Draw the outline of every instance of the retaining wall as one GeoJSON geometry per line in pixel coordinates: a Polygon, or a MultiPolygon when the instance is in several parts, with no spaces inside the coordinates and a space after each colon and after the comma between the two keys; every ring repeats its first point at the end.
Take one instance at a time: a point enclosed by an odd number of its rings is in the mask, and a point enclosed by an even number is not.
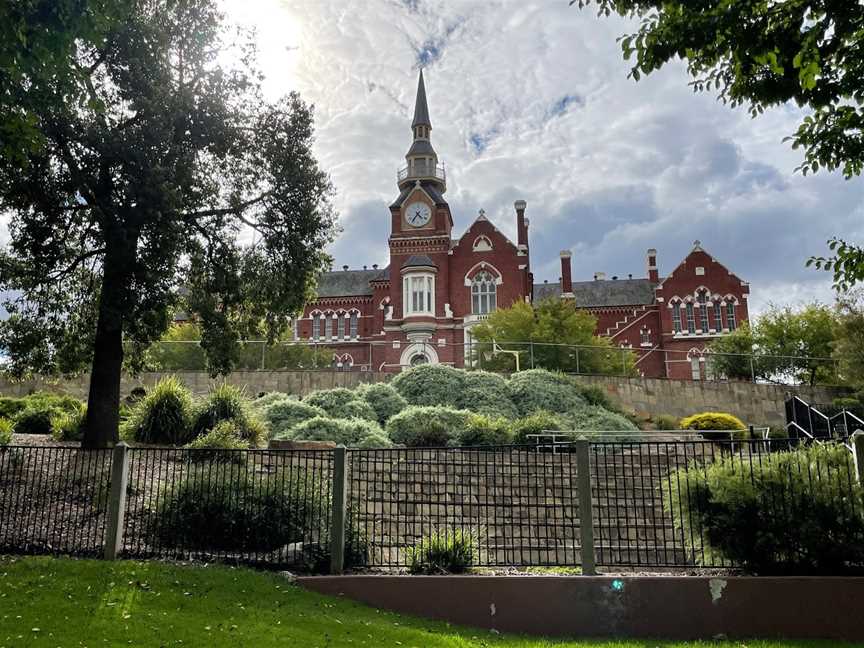
{"type": "Polygon", "coordinates": [[[355,576],[298,578],[301,586],[323,594],[348,597],[375,607],[496,631],[548,636],[639,638],[682,640],[723,638],[808,639],[859,641],[864,637],[864,617],[859,610],[864,591],[864,578],[770,577],[609,577],[355,576]]]}
{"type": "MultiPolygon", "coordinates": [[[[652,415],[666,414],[680,417],[703,411],[714,410],[734,413],[751,425],[784,425],[783,403],[787,392],[793,392],[808,402],[826,403],[848,392],[847,388],[769,385],[734,382],[690,381],[644,378],[628,378],[597,376],[576,376],[580,382],[601,386],[625,409],[652,415]]],[[[251,395],[271,391],[283,391],[302,395],[314,390],[336,387],[355,387],[362,383],[384,381],[393,377],[392,373],[316,371],[237,371],[224,380],[245,387],[251,395]]],[[[81,398],[86,398],[90,375],[85,375],[67,380],[53,380],[40,378],[24,381],[0,380],[0,395],[23,395],[40,389],[66,392],[81,398]]],[[[205,372],[175,372],[177,376],[196,393],[205,393],[211,385],[224,379],[213,379],[205,372]]],[[[120,392],[125,396],[136,386],[151,386],[167,373],[146,373],[136,378],[124,375],[120,392]]]]}

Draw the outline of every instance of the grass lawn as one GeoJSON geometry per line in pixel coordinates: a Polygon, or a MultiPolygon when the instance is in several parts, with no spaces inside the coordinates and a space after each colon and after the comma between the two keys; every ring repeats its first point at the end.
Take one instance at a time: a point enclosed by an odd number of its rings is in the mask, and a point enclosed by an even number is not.
{"type": "MultiPolygon", "coordinates": [[[[646,642],[557,642],[509,636],[497,636],[487,631],[452,627],[446,624],[404,617],[343,600],[325,597],[304,591],[275,574],[213,566],[181,566],[153,563],[38,558],[0,558],[0,647],[43,646],[50,648],[76,646],[185,646],[266,648],[272,646],[295,646],[299,648],[339,648],[351,646],[442,648],[470,647],[539,648],[543,646],[617,648],[665,646],[696,646],[701,644],[646,642]]],[[[700,645],[770,648],[838,645],[830,642],[750,642],[713,642],[700,645]]]]}

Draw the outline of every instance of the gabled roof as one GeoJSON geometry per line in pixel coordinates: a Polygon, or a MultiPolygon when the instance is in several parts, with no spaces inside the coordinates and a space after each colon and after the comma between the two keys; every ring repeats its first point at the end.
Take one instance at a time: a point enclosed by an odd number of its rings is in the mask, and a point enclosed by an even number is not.
{"type": "Polygon", "coordinates": [[[661,279],[658,288],[663,288],[663,284],[670,278],[680,269],[686,265],[688,260],[692,254],[699,252],[706,254],[712,262],[720,266],[724,269],[735,279],[744,285],[748,284],[733,272],[723,263],[717,259],[703,248],[700,241],[696,239],[690,251],[679,263],[674,269],[661,279]]]}
{"type": "MultiPolygon", "coordinates": [[[[447,206],[448,204],[442,195],[432,182],[421,182],[421,187],[433,201],[438,206],[447,206]]],[[[401,208],[406,199],[415,189],[417,185],[410,185],[405,187],[395,201],[390,205],[390,209],[401,208]]]]}
{"type": "MultiPolygon", "coordinates": [[[[654,290],[655,284],[648,279],[627,279],[625,280],[600,280],[577,282],[573,282],[572,287],[576,306],[583,307],[608,307],[652,304],[654,300],[654,290]]],[[[541,284],[534,284],[534,301],[540,301],[546,298],[558,298],[561,294],[560,282],[541,284]]]]}
{"type": "Polygon", "coordinates": [[[373,295],[373,291],[369,284],[370,281],[381,279],[387,274],[388,269],[375,269],[371,270],[355,270],[326,272],[321,274],[318,279],[317,294],[319,298],[373,295]]]}

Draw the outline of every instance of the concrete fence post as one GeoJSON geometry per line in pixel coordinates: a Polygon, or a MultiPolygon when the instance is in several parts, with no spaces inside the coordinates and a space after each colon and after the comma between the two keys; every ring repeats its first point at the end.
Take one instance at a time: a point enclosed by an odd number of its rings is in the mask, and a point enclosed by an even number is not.
{"type": "Polygon", "coordinates": [[[592,495],[590,472],[589,441],[584,436],[574,441],[574,448],[577,464],[577,484],[579,503],[580,543],[581,566],[583,575],[596,575],[594,548],[592,495]]]}
{"type": "Polygon", "coordinates": [[[864,431],[860,430],[856,430],[851,437],[851,442],[857,478],[859,484],[864,485],[864,431]]]}
{"type": "Polygon", "coordinates": [[[341,574],[344,569],[345,540],[347,505],[347,477],[346,448],[341,446],[334,449],[332,488],[332,509],[330,539],[331,563],[330,570],[332,574],[341,574]]]}
{"type": "Polygon", "coordinates": [[[107,511],[108,516],[104,546],[104,560],[115,560],[121,550],[123,539],[129,464],[128,445],[122,441],[113,448],[110,481],[110,490],[107,511]]]}

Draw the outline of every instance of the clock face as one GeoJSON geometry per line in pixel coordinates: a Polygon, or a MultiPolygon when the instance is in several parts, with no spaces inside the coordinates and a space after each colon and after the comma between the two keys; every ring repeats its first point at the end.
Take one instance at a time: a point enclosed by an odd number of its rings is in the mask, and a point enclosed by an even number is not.
{"type": "Polygon", "coordinates": [[[408,224],[414,227],[421,227],[427,224],[431,218],[431,208],[426,204],[419,201],[408,206],[406,210],[405,215],[408,224]]]}

